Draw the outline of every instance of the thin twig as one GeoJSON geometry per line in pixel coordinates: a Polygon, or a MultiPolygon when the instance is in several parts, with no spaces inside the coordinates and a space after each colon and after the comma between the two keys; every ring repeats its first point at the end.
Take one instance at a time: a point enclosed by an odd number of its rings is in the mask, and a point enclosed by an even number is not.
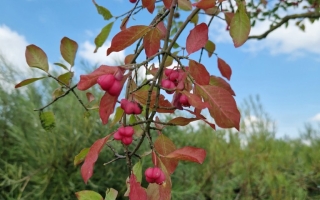
{"type": "Polygon", "coordinates": [[[41,111],[43,110],[52,104],[60,99],[65,96],[71,91],[78,86],[76,85],[78,84],[75,85],[69,89],[63,94],[59,96],[53,100],[48,104],[47,105],[42,107],[38,109],[34,109],[34,111],[41,111]]]}
{"type": "Polygon", "coordinates": [[[261,35],[257,35],[249,36],[248,39],[258,39],[258,40],[266,38],[268,35],[269,34],[281,26],[286,23],[290,20],[295,19],[302,18],[319,19],[320,17],[320,13],[314,12],[308,12],[306,13],[298,14],[288,15],[282,18],[282,20],[275,25],[273,26],[268,30],[262,34],[261,35]]]}

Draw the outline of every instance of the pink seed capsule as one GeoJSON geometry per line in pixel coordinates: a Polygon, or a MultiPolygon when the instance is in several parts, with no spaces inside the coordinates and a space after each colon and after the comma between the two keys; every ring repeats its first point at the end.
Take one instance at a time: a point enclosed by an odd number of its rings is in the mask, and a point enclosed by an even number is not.
{"type": "Polygon", "coordinates": [[[119,96],[121,92],[122,88],[121,82],[117,80],[115,80],[112,86],[108,89],[108,93],[113,96],[119,96]]]}
{"type": "Polygon", "coordinates": [[[130,145],[132,143],[133,139],[132,137],[123,137],[122,139],[122,143],[126,145],[130,145]]]}
{"type": "Polygon", "coordinates": [[[97,80],[97,82],[100,86],[102,89],[102,90],[106,91],[110,89],[113,85],[115,81],[115,77],[111,74],[108,74],[100,76],[97,80]]]}

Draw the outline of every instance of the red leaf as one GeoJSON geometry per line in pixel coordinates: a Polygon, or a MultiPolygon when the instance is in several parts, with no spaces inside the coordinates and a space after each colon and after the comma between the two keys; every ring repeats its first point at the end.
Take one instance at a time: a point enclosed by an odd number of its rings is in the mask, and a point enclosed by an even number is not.
{"type": "Polygon", "coordinates": [[[129,199],[132,200],[147,200],[147,194],[146,190],[142,187],[141,186],[139,182],[136,179],[135,175],[132,173],[130,177],[129,184],[130,182],[130,186],[129,199]]]}
{"type": "Polygon", "coordinates": [[[234,13],[230,12],[225,12],[224,15],[225,15],[225,19],[227,23],[228,26],[230,26],[232,18],[234,17],[234,13]]]}
{"type": "Polygon", "coordinates": [[[193,4],[191,5],[198,7],[196,8],[205,9],[203,10],[211,8],[215,6],[215,1],[213,0],[203,0],[201,1],[193,4]]]}
{"type": "Polygon", "coordinates": [[[102,75],[107,74],[114,74],[118,69],[117,67],[113,67],[105,65],[101,65],[100,67],[95,70],[91,73],[86,75],[82,75],[80,76],[80,80],[77,86],[78,89],[81,90],[86,90],[88,89],[97,83],[97,79],[102,75]]]}
{"type": "Polygon", "coordinates": [[[144,36],[151,28],[147,26],[139,25],[135,26],[133,26],[123,30],[114,36],[111,42],[111,46],[109,47],[107,51],[107,55],[108,55],[113,52],[118,52],[122,50],[131,45],[140,38],[144,36]]]}
{"type": "Polygon", "coordinates": [[[146,8],[147,8],[147,9],[150,13],[154,13],[153,12],[155,8],[155,0],[142,0],[142,6],[146,8]]]}
{"type": "Polygon", "coordinates": [[[104,145],[111,135],[112,134],[110,134],[105,137],[97,140],[97,142],[96,140],[92,146],[91,146],[89,151],[81,168],[81,174],[84,181],[87,185],[87,182],[93,174],[93,171],[94,165],[98,158],[98,156],[100,152],[104,145]]]}
{"type": "MultiPolygon", "coordinates": [[[[165,156],[177,149],[176,148],[172,141],[167,137],[164,135],[162,134],[158,136],[158,137],[154,143],[154,146],[158,153],[164,156],[165,156]]],[[[159,158],[165,167],[169,174],[172,174],[175,170],[178,165],[178,161],[176,160],[163,157],[157,158],[158,162],[159,160],[159,158]]],[[[154,158],[153,160],[155,160],[154,158]]]]}
{"type": "Polygon", "coordinates": [[[161,32],[161,39],[164,39],[167,33],[167,30],[162,20],[160,23],[158,23],[157,27],[156,25],[157,29],[161,32]]]}
{"type": "Polygon", "coordinates": [[[223,78],[212,75],[210,77],[210,85],[213,85],[223,88],[229,92],[230,92],[231,95],[235,96],[235,94],[231,87],[223,78]]]}
{"type": "Polygon", "coordinates": [[[193,147],[186,146],[186,147],[181,148],[176,150],[172,152],[165,157],[170,158],[180,160],[195,162],[201,164],[202,164],[206,156],[206,152],[204,149],[193,147]]]}
{"type": "Polygon", "coordinates": [[[166,178],[164,183],[162,185],[154,184],[156,183],[150,184],[149,183],[147,190],[148,200],[171,200],[171,194],[172,184],[171,180],[170,175],[167,170],[163,163],[160,160],[158,165],[164,173],[166,178]]]}
{"type": "Polygon", "coordinates": [[[87,92],[86,95],[88,102],[92,102],[95,98],[93,94],[89,92],[87,92]]]}
{"type": "Polygon", "coordinates": [[[185,126],[194,121],[198,120],[198,118],[187,118],[181,117],[177,117],[175,118],[170,120],[168,123],[170,123],[181,126],[185,126]]]}
{"type": "Polygon", "coordinates": [[[115,103],[116,105],[118,96],[113,96],[106,92],[103,96],[100,101],[99,110],[100,117],[102,121],[103,124],[107,124],[110,116],[114,111],[115,103]]]}
{"type": "Polygon", "coordinates": [[[209,111],[210,115],[215,119],[216,124],[222,128],[230,128],[235,127],[238,131],[239,129],[240,117],[240,113],[238,109],[235,101],[231,94],[226,90],[220,87],[209,85],[205,86],[199,85],[198,86],[200,89],[199,93],[200,93],[204,100],[208,102],[210,105],[209,111]]]}
{"type": "Polygon", "coordinates": [[[189,92],[184,90],[180,92],[187,96],[189,102],[191,106],[192,106],[199,109],[203,109],[211,106],[206,102],[203,102],[200,97],[195,94],[193,94],[189,92]]]}
{"type": "Polygon", "coordinates": [[[153,29],[147,33],[143,40],[143,44],[145,49],[146,55],[148,58],[152,56],[157,53],[160,47],[161,33],[158,28],[155,28],[153,29]]]}
{"type": "MultiPolygon", "coordinates": [[[[185,110],[191,113],[192,114],[193,114],[199,119],[203,121],[208,124],[211,128],[215,130],[215,124],[208,122],[204,116],[199,113],[188,110],[185,110]]],[[[194,110],[199,111],[197,109],[194,110]]]]}
{"type": "Polygon", "coordinates": [[[186,46],[186,50],[188,53],[188,55],[197,51],[204,47],[206,43],[208,40],[208,28],[207,24],[203,23],[200,24],[194,27],[195,28],[191,30],[187,38],[186,46]]]}
{"type": "Polygon", "coordinates": [[[126,65],[129,64],[131,64],[133,57],[134,59],[135,54],[130,54],[126,56],[124,62],[126,65]]]}
{"type": "Polygon", "coordinates": [[[193,60],[190,60],[189,63],[189,71],[191,75],[195,80],[198,84],[203,85],[209,85],[210,79],[210,75],[205,66],[200,63],[197,62],[193,60]]]}
{"type": "Polygon", "coordinates": [[[164,127],[165,126],[159,123],[156,122],[160,122],[159,118],[157,115],[156,118],[155,123],[154,123],[156,128],[160,129],[159,131],[158,129],[158,133],[161,134],[160,130],[162,130],[164,127]]]}
{"type": "Polygon", "coordinates": [[[230,80],[232,72],[232,71],[229,65],[222,59],[218,57],[218,66],[219,70],[223,77],[228,78],[226,79],[230,80]]]}
{"type": "Polygon", "coordinates": [[[170,9],[172,4],[173,0],[163,0],[164,6],[168,9],[170,9]]]}
{"type": "MultiPolygon", "coordinates": [[[[135,100],[139,102],[140,104],[145,105],[147,104],[147,101],[149,92],[145,90],[138,90],[132,94],[135,100]]],[[[159,98],[159,106],[162,107],[169,108],[173,107],[171,103],[167,100],[165,99],[164,95],[160,95],[159,98]]],[[[156,91],[153,91],[151,95],[150,108],[150,109],[154,109],[153,108],[155,104],[156,96],[156,91]]],[[[174,110],[170,109],[163,109],[159,108],[158,107],[157,112],[162,113],[174,113],[174,110]]]]}

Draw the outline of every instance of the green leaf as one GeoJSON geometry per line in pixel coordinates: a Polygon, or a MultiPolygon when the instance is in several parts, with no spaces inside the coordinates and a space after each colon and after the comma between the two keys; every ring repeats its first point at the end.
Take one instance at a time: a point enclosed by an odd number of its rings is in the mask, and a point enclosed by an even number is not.
{"type": "Polygon", "coordinates": [[[234,16],[231,21],[230,28],[230,36],[232,37],[234,44],[235,47],[239,47],[245,43],[249,35],[251,27],[250,20],[246,12],[245,5],[241,2],[237,4],[239,5],[239,6],[234,16]]]}
{"type": "Polygon", "coordinates": [[[133,172],[137,179],[137,181],[141,183],[142,181],[142,164],[140,159],[133,167],[133,172]]]}
{"type": "Polygon", "coordinates": [[[123,115],[124,111],[121,107],[117,107],[116,110],[116,111],[111,124],[110,123],[110,127],[114,126],[116,123],[120,121],[123,115]]]}
{"type": "Polygon", "coordinates": [[[49,68],[47,56],[45,52],[42,49],[35,45],[30,45],[26,47],[25,55],[27,64],[31,67],[37,68],[42,70],[46,72],[48,72],[49,68]]]}
{"type": "Polygon", "coordinates": [[[70,81],[72,78],[74,73],[72,72],[68,72],[63,74],[60,75],[60,77],[59,75],[57,79],[63,83],[61,83],[59,82],[60,85],[64,85],[63,84],[68,86],[70,85],[70,81]]]}
{"type": "Polygon", "coordinates": [[[178,0],[178,4],[179,8],[183,10],[188,11],[192,10],[192,5],[190,1],[191,0],[178,0]]]}
{"type": "Polygon", "coordinates": [[[40,80],[48,77],[40,77],[38,78],[32,78],[24,80],[19,83],[15,85],[15,88],[18,88],[32,83],[38,80],[40,80]]]}
{"type": "Polygon", "coordinates": [[[104,200],[116,200],[117,194],[118,196],[118,191],[112,188],[110,188],[106,190],[106,196],[104,200]]]}
{"type": "Polygon", "coordinates": [[[55,99],[60,96],[64,94],[64,92],[62,88],[60,87],[59,87],[55,89],[52,94],[52,98],[55,99]]]}
{"type": "Polygon", "coordinates": [[[48,131],[52,130],[55,126],[55,122],[54,113],[52,111],[42,112],[43,111],[39,112],[39,116],[42,127],[47,131],[48,131]]]}
{"type": "MultiPolygon", "coordinates": [[[[143,131],[140,126],[141,125],[136,125],[134,126],[133,126],[135,133],[136,136],[141,136],[143,132],[143,131]]],[[[137,121],[135,117],[135,115],[131,115],[129,119],[129,123],[132,124],[136,123],[137,121]]]]}
{"type": "Polygon", "coordinates": [[[95,54],[100,46],[101,47],[104,43],[108,37],[114,23],[115,22],[112,22],[110,23],[104,27],[103,27],[101,31],[95,39],[95,43],[96,47],[94,51],[95,54]]]}
{"type": "Polygon", "coordinates": [[[78,44],[74,41],[66,37],[65,37],[61,40],[60,49],[61,54],[65,61],[66,61],[72,66],[70,67],[74,66],[74,62],[76,54],[78,48],[78,44]]]}
{"type": "Polygon", "coordinates": [[[113,17],[110,11],[106,8],[102,6],[99,6],[99,5],[95,3],[95,5],[99,14],[103,16],[104,20],[108,20],[112,18],[113,17]]]}
{"type": "Polygon", "coordinates": [[[61,67],[66,70],[68,70],[68,69],[64,64],[60,63],[53,63],[53,64],[61,67]]]}
{"type": "Polygon", "coordinates": [[[85,160],[87,154],[88,154],[90,148],[85,148],[81,150],[79,154],[75,156],[74,160],[74,164],[75,166],[79,164],[84,161],[84,158],[85,160]]]}
{"type": "Polygon", "coordinates": [[[82,191],[76,192],[75,194],[78,200],[103,200],[103,198],[99,193],[92,191],[88,190],[84,190],[82,191]]]}
{"type": "Polygon", "coordinates": [[[214,52],[216,47],[214,43],[210,40],[208,40],[204,48],[206,48],[204,49],[208,52],[208,56],[211,57],[214,52]]]}
{"type": "Polygon", "coordinates": [[[196,26],[198,23],[199,17],[197,13],[196,15],[194,15],[192,19],[189,21],[192,23],[196,26]]]}

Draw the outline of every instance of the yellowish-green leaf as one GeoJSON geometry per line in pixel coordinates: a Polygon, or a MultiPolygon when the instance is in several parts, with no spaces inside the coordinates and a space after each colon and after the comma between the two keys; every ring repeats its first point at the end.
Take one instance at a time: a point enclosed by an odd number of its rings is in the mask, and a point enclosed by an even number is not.
{"type": "Polygon", "coordinates": [[[41,77],[37,78],[32,78],[24,80],[19,83],[15,85],[15,88],[18,88],[32,83],[38,80],[40,80],[45,78],[47,77],[41,77]]]}
{"type": "Polygon", "coordinates": [[[242,3],[238,3],[238,8],[234,16],[231,21],[230,28],[230,36],[232,37],[234,44],[235,47],[239,47],[245,43],[248,37],[250,32],[251,26],[250,20],[246,12],[246,9],[244,4],[242,3]]]}
{"type": "Polygon", "coordinates": [[[214,52],[216,47],[214,43],[210,40],[208,40],[205,46],[205,50],[208,52],[208,56],[211,57],[214,52]]]}
{"type": "Polygon", "coordinates": [[[99,102],[94,103],[91,107],[87,107],[88,110],[94,110],[99,109],[99,102]]]}
{"type": "Polygon", "coordinates": [[[108,37],[114,23],[115,22],[112,22],[110,23],[103,28],[102,29],[101,31],[95,39],[95,43],[96,47],[94,51],[95,54],[100,46],[101,47],[104,43],[108,37]]]}
{"type": "Polygon", "coordinates": [[[39,116],[42,127],[47,131],[48,131],[52,130],[55,126],[55,122],[54,113],[52,111],[42,112],[43,111],[39,112],[39,116]]]}
{"type": "Polygon", "coordinates": [[[96,7],[99,14],[103,16],[104,20],[108,20],[112,18],[113,17],[110,11],[106,8],[102,6],[100,6],[97,4],[95,4],[96,7]]]}
{"type": "Polygon", "coordinates": [[[117,194],[118,196],[118,191],[112,188],[110,188],[106,190],[106,196],[104,200],[116,200],[117,194]]]}
{"type": "Polygon", "coordinates": [[[183,10],[188,11],[192,10],[192,5],[190,1],[191,0],[178,0],[178,4],[179,8],[183,10]]]}
{"type": "Polygon", "coordinates": [[[76,54],[78,48],[78,44],[73,40],[72,40],[69,38],[65,37],[61,40],[60,49],[61,54],[65,61],[66,61],[72,66],[70,67],[74,66],[74,62],[76,54]]]}
{"type": "MultiPolygon", "coordinates": [[[[167,58],[164,64],[164,67],[170,67],[168,66],[172,65],[173,61],[173,57],[169,56],[167,56],[167,58]]],[[[177,55],[178,53],[178,51],[174,52],[173,51],[173,55],[177,55]]]]}
{"type": "Polygon", "coordinates": [[[81,150],[79,154],[75,156],[74,161],[74,166],[75,166],[83,162],[86,157],[86,156],[88,153],[90,148],[85,148],[81,150]]]}
{"type": "Polygon", "coordinates": [[[84,190],[82,191],[76,192],[75,194],[78,200],[103,200],[103,198],[99,193],[92,191],[88,190],[84,190]]]}
{"type": "Polygon", "coordinates": [[[70,85],[70,81],[72,78],[74,73],[72,72],[68,72],[66,73],[65,73],[59,76],[58,77],[57,79],[63,83],[61,83],[59,82],[60,85],[64,85],[63,84],[68,86],[70,85]]]}
{"type": "Polygon", "coordinates": [[[192,19],[189,21],[195,25],[199,24],[198,23],[199,17],[197,13],[196,15],[194,15],[192,19]]]}
{"type": "Polygon", "coordinates": [[[142,181],[142,164],[140,159],[133,167],[133,172],[137,179],[137,181],[141,183],[142,181]]]}
{"type": "MultiPolygon", "coordinates": [[[[143,132],[143,131],[140,126],[141,125],[136,125],[134,126],[133,126],[135,133],[136,136],[141,136],[143,132]]],[[[135,117],[135,115],[131,115],[129,119],[129,123],[132,124],[136,123],[137,121],[135,117]]]]}
{"type": "Polygon", "coordinates": [[[52,94],[52,98],[55,99],[60,96],[64,94],[64,92],[60,86],[59,88],[55,89],[52,94]]]}
{"type": "Polygon", "coordinates": [[[116,110],[116,111],[111,124],[110,125],[111,128],[113,126],[120,121],[124,113],[124,111],[121,107],[117,107],[116,110]]]}
{"type": "Polygon", "coordinates": [[[31,67],[32,67],[40,69],[46,72],[48,72],[49,68],[47,56],[45,52],[42,49],[35,45],[30,45],[26,47],[25,58],[26,56],[26,61],[30,68],[31,67]]]}
{"type": "Polygon", "coordinates": [[[68,69],[64,64],[60,63],[53,63],[54,65],[59,66],[66,70],[68,70],[68,69]]]}

